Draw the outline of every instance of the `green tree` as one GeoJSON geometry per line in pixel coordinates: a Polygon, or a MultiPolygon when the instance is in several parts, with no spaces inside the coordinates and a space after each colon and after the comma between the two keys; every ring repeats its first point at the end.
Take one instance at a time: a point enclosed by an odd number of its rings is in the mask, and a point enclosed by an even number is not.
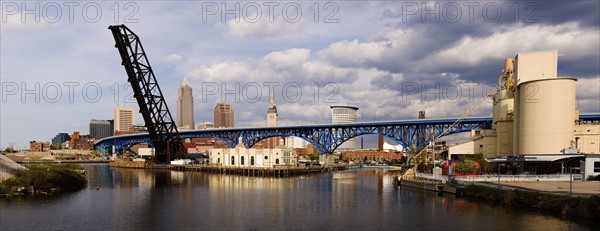
{"type": "Polygon", "coordinates": [[[407,160],[406,156],[402,156],[399,161],[400,164],[404,164],[408,161],[407,160]]]}
{"type": "Polygon", "coordinates": [[[16,147],[16,142],[8,142],[8,147],[4,149],[4,152],[7,153],[14,153],[16,152],[15,145],[16,147]]]}
{"type": "Polygon", "coordinates": [[[184,147],[182,148],[178,151],[175,153],[174,158],[175,159],[186,159],[190,156],[188,156],[187,148],[184,147]]]}
{"type": "Polygon", "coordinates": [[[478,168],[478,166],[474,160],[466,159],[462,162],[458,163],[454,166],[455,170],[454,168],[455,173],[468,174],[473,174],[477,172],[478,168]]]}

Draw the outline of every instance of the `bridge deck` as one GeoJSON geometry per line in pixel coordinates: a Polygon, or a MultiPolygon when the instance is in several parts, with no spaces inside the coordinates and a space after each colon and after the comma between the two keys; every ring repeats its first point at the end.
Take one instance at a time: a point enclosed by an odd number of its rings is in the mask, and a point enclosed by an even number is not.
{"type": "MultiPolygon", "coordinates": [[[[232,148],[240,142],[240,137],[246,147],[251,147],[261,140],[269,137],[292,136],[304,139],[316,148],[322,154],[331,153],[344,142],[357,136],[369,134],[379,134],[395,140],[412,152],[426,145],[436,137],[478,129],[491,128],[492,117],[471,117],[460,120],[455,126],[451,126],[459,119],[455,118],[427,119],[384,121],[332,124],[302,125],[268,127],[224,128],[183,131],[179,133],[181,138],[206,138],[211,137],[220,139],[232,148]]],[[[97,150],[106,151],[114,146],[119,153],[134,144],[141,143],[150,143],[148,133],[108,137],[97,141],[94,146],[97,150]]],[[[580,114],[579,123],[583,122],[600,123],[600,113],[596,114],[580,114]]]]}

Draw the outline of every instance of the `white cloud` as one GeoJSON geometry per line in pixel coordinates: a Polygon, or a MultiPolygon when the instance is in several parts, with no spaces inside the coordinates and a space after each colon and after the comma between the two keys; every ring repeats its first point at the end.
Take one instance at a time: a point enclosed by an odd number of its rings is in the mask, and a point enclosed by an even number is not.
{"type": "MultiPolygon", "coordinates": [[[[19,30],[26,30],[41,29],[53,25],[53,24],[38,16],[33,17],[33,16],[22,18],[20,13],[15,14],[11,15],[3,11],[2,20],[0,23],[0,28],[5,31],[8,30],[14,31],[19,30]]],[[[54,20],[49,20],[52,21],[54,20]]]]}
{"type": "Polygon", "coordinates": [[[205,81],[213,81],[217,82],[230,81],[239,81],[247,78],[250,71],[250,68],[245,63],[237,62],[224,62],[206,66],[202,66],[191,71],[190,75],[192,78],[201,79],[205,81]]]}
{"type": "MultiPolygon", "coordinates": [[[[232,19],[227,22],[228,34],[240,38],[258,38],[277,37],[281,37],[290,36],[302,32],[304,26],[303,25],[302,21],[294,22],[287,22],[281,18],[275,18],[271,23],[267,17],[262,17],[255,22],[249,21],[245,19],[232,19]]],[[[253,16],[248,18],[255,18],[253,16]]]]}
{"type": "Polygon", "coordinates": [[[181,55],[177,54],[171,54],[164,58],[165,61],[171,63],[176,63],[180,62],[185,58],[181,55]]]}
{"type": "Polygon", "coordinates": [[[310,50],[305,48],[292,48],[294,49],[289,49],[281,51],[277,51],[270,53],[263,58],[264,62],[268,65],[272,66],[278,69],[293,68],[299,66],[308,60],[310,56],[310,50]]]}
{"type": "Polygon", "coordinates": [[[304,78],[314,81],[329,81],[327,82],[336,81],[352,81],[357,78],[356,69],[348,68],[344,68],[338,67],[325,63],[321,61],[310,61],[312,62],[307,62],[302,65],[303,70],[304,78]]]}
{"type": "Polygon", "coordinates": [[[395,29],[385,29],[374,34],[370,40],[365,42],[360,42],[357,38],[351,41],[345,40],[333,43],[318,53],[321,58],[329,62],[347,66],[355,66],[357,65],[369,67],[387,65],[393,64],[402,65],[408,62],[413,62],[407,55],[415,50],[415,45],[420,43],[428,38],[422,38],[421,32],[413,30],[395,29]]]}
{"type": "Polygon", "coordinates": [[[589,78],[579,78],[576,83],[576,94],[577,100],[576,104],[578,109],[581,113],[585,113],[600,112],[600,76],[589,78]]]}
{"type": "Polygon", "coordinates": [[[576,88],[577,96],[578,98],[593,99],[600,101],[600,76],[595,76],[597,77],[587,78],[578,78],[576,82],[576,88]]]}
{"type": "Polygon", "coordinates": [[[479,37],[465,36],[449,49],[442,50],[420,62],[419,66],[423,68],[429,66],[434,66],[440,68],[449,67],[458,65],[463,66],[473,66],[478,64],[487,59],[496,59],[500,60],[506,57],[510,57],[522,52],[556,49],[561,53],[574,54],[579,57],[589,55],[596,55],[600,47],[600,31],[596,28],[582,28],[576,23],[567,23],[563,24],[550,26],[546,25],[534,25],[514,28],[513,30],[499,31],[489,36],[483,37],[479,37]]]}
{"type": "Polygon", "coordinates": [[[518,24],[508,29],[500,29],[488,36],[476,36],[466,35],[441,50],[428,50],[423,45],[433,38],[424,37],[427,33],[421,30],[386,29],[374,34],[371,40],[362,43],[357,39],[334,42],[326,48],[318,52],[320,58],[334,64],[345,66],[362,66],[366,68],[375,67],[382,69],[410,69],[414,72],[443,70],[476,66],[484,61],[492,59],[502,60],[503,58],[513,56],[520,52],[556,49],[562,54],[566,54],[562,59],[569,59],[587,56],[596,56],[600,46],[600,31],[596,28],[589,28],[581,27],[576,23],[567,23],[556,25],[524,25],[518,24]],[[424,55],[414,55],[419,52],[424,55]]]}

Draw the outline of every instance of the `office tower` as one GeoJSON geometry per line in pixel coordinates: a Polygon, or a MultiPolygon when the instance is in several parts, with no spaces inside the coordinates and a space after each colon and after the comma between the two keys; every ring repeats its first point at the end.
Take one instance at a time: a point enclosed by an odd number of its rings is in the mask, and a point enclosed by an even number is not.
{"type": "Polygon", "coordinates": [[[117,131],[129,131],[135,120],[134,108],[116,107],[114,110],[114,133],[117,133],[117,131]]]}
{"type": "Polygon", "coordinates": [[[226,103],[217,103],[214,110],[214,124],[215,128],[233,128],[234,126],[234,110],[232,106],[230,104],[226,103]]]}
{"type": "Polygon", "coordinates": [[[179,130],[191,130],[195,128],[194,119],[194,109],[193,102],[192,89],[187,80],[184,79],[181,84],[179,88],[177,102],[177,116],[176,123],[179,130]]]}
{"type": "Polygon", "coordinates": [[[101,139],[107,137],[112,136],[114,131],[114,121],[112,120],[99,120],[93,119],[90,121],[89,128],[89,132],[92,137],[96,139],[101,139]]]}

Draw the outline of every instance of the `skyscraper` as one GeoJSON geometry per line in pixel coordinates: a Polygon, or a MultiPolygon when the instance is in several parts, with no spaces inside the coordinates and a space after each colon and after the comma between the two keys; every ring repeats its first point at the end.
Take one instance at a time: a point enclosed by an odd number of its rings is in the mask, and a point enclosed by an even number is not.
{"type": "Polygon", "coordinates": [[[119,131],[129,131],[131,127],[135,120],[135,115],[134,110],[133,108],[117,107],[114,110],[114,133],[116,133],[119,131]]]}
{"type": "Polygon", "coordinates": [[[269,105],[267,115],[267,126],[277,126],[278,124],[278,116],[277,109],[275,105],[274,97],[274,93],[272,91],[271,93],[269,103],[269,105]]]}
{"type": "MultiPolygon", "coordinates": [[[[334,124],[347,123],[351,123],[356,122],[357,115],[357,111],[359,108],[351,106],[329,106],[332,110],[332,123],[334,124]]],[[[356,143],[357,143],[355,138],[351,138],[353,139],[348,140],[342,144],[337,148],[341,149],[356,149],[356,143]]]]}
{"type": "Polygon", "coordinates": [[[232,106],[230,104],[226,103],[217,103],[214,110],[214,124],[215,128],[233,128],[234,126],[234,110],[232,106]]]}
{"type": "Polygon", "coordinates": [[[183,130],[189,130],[194,129],[195,125],[194,120],[194,109],[193,102],[192,89],[188,82],[184,79],[179,87],[177,103],[177,117],[176,122],[178,129],[183,130]]]}
{"type": "Polygon", "coordinates": [[[113,135],[114,127],[114,121],[112,120],[101,120],[91,119],[89,127],[89,131],[91,136],[96,139],[100,139],[111,136],[113,135]]]}

